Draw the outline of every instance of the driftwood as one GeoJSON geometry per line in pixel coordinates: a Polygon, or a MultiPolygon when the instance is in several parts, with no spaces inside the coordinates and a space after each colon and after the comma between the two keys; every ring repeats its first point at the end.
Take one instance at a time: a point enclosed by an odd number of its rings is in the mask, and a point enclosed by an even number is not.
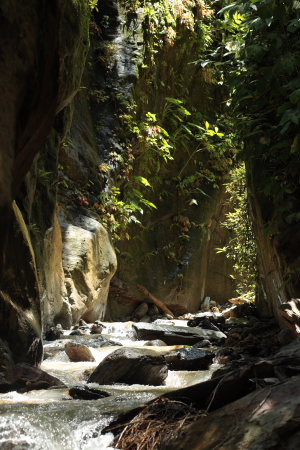
{"type": "Polygon", "coordinates": [[[173,318],[174,318],[174,315],[166,305],[147,290],[144,286],[138,285],[137,284],[137,288],[154,303],[164,312],[168,314],[173,318]]]}

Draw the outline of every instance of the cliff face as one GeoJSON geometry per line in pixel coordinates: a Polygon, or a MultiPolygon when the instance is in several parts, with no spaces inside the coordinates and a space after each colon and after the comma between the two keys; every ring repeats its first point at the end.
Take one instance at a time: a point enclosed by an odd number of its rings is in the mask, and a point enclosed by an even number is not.
{"type": "MultiPolygon", "coordinates": [[[[178,303],[191,310],[197,310],[206,295],[222,303],[234,295],[234,284],[230,276],[233,268],[224,255],[216,255],[215,247],[222,247],[228,236],[221,225],[225,211],[223,186],[230,165],[217,162],[207,149],[207,144],[194,138],[200,125],[204,126],[205,119],[213,123],[217,114],[218,106],[222,101],[222,93],[207,70],[192,63],[203,56],[205,41],[205,18],[211,13],[194,2],[189,2],[179,11],[169,6],[168,13],[159,9],[159,2],[153,2],[153,6],[143,9],[119,11],[123,22],[120,28],[137,40],[137,51],[131,55],[137,62],[139,68],[130,103],[130,108],[119,105],[119,116],[125,117],[124,133],[118,133],[121,147],[124,143],[130,150],[132,177],[134,188],[141,191],[156,207],[152,209],[143,204],[142,227],[130,226],[129,231],[130,238],[116,244],[120,251],[118,277],[132,285],[141,284],[167,303],[178,303]],[[139,175],[146,177],[152,187],[142,187],[133,179],[139,175]],[[162,155],[163,137],[170,146],[170,153],[162,155]]],[[[120,185],[123,198],[130,200],[129,188],[126,179],[120,185]]],[[[118,315],[118,306],[111,297],[110,317],[118,315]]]]}
{"type": "MultiPolygon", "coordinates": [[[[142,134],[139,138],[123,117],[137,121],[139,125],[155,115],[158,129],[168,129],[169,115],[175,113],[167,99],[173,99],[173,105],[184,103],[183,110],[213,118],[214,103],[220,100],[208,73],[198,70],[190,63],[197,57],[199,41],[193,40],[180,18],[175,19],[177,41],[157,43],[156,37],[151,35],[150,13],[141,8],[134,10],[116,2],[102,1],[91,20],[88,2],[81,0],[51,1],[2,2],[0,8],[1,34],[0,89],[3,108],[0,112],[0,217],[1,237],[0,260],[0,337],[10,344],[16,360],[37,364],[41,358],[41,331],[57,322],[68,328],[82,317],[89,321],[105,317],[110,279],[117,269],[116,255],[106,229],[111,227],[113,235],[115,223],[112,212],[120,199],[126,205],[127,187],[144,179],[142,134]],[[120,190],[120,197],[111,204],[112,186],[120,190]],[[101,211],[101,202],[111,206],[110,215],[101,211]]],[[[120,265],[119,276],[130,284],[141,283],[169,303],[178,303],[195,310],[205,295],[221,300],[232,296],[233,287],[227,276],[232,269],[220,255],[217,269],[221,284],[217,288],[212,277],[216,264],[214,246],[221,246],[226,237],[219,226],[223,216],[223,167],[214,168],[209,174],[218,174],[218,182],[204,182],[204,175],[193,178],[194,174],[211,162],[205,146],[191,140],[185,145],[183,137],[172,143],[172,159],[147,173],[152,186],[151,194],[143,192],[144,200],[157,205],[157,210],[144,210],[141,228],[130,227],[131,240],[118,243],[120,265]],[[181,187],[186,182],[194,184],[186,193],[181,187]]],[[[119,313],[119,305],[111,299],[110,315],[116,317],[119,313]]],[[[175,123],[167,132],[174,136],[178,130],[175,123]]],[[[194,19],[201,21],[201,10],[194,10],[194,19]]]]}
{"type": "Polygon", "coordinates": [[[58,186],[63,181],[58,178],[60,147],[66,144],[63,140],[72,123],[73,111],[72,101],[79,89],[89,46],[89,26],[90,14],[88,2],[71,0],[63,2],[58,0],[50,3],[45,1],[27,2],[2,2],[0,7],[1,35],[1,108],[0,115],[1,151],[0,178],[1,188],[0,205],[1,231],[0,266],[1,272],[0,337],[8,341],[13,350],[16,361],[38,363],[42,355],[40,342],[43,323],[52,323],[59,314],[65,324],[69,324],[83,314],[103,314],[108,287],[108,280],[115,268],[116,260],[106,232],[99,223],[86,216],[84,208],[82,216],[71,209],[78,209],[76,193],[68,198],[61,196],[61,209],[57,198],[58,186]],[[81,281],[82,273],[86,274],[88,287],[81,281]],[[74,239],[77,245],[78,254],[74,255],[74,239]]]}
{"type": "Polygon", "coordinates": [[[13,2],[3,1],[0,8],[1,34],[1,121],[1,160],[0,171],[1,194],[0,201],[1,235],[0,263],[1,275],[1,337],[14,342],[14,351],[17,359],[34,362],[40,358],[41,315],[35,263],[30,238],[21,212],[16,205],[12,209],[12,201],[19,193],[26,174],[30,167],[36,154],[40,151],[53,124],[55,113],[60,100],[64,100],[68,93],[62,89],[59,95],[59,35],[64,14],[64,10],[60,1],[50,2],[13,2]]]}

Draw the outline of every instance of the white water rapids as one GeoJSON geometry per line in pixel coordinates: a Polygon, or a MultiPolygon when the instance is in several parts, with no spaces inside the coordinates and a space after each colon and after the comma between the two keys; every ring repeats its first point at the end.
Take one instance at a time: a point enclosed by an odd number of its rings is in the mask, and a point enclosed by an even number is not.
{"type": "MultiPolygon", "coordinates": [[[[117,384],[104,386],[93,383],[92,387],[102,388],[112,396],[97,400],[73,400],[68,394],[68,388],[60,389],[37,390],[22,394],[15,392],[0,394],[0,450],[18,449],[53,450],[104,450],[112,449],[111,445],[113,440],[112,434],[100,435],[101,430],[115,417],[119,414],[139,406],[166,392],[200,382],[210,378],[217,366],[212,365],[209,370],[196,372],[188,371],[170,371],[164,386],[124,385],[117,384]]],[[[133,341],[132,322],[125,323],[107,323],[104,336],[113,340],[121,346],[111,346],[99,348],[90,347],[96,362],[70,362],[64,351],[64,346],[68,338],[56,341],[45,343],[45,350],[53,355],[42,363],[41,368],[65,383],[67,387],[84,384],[84,372],[94,368],[110,353],[122,346],[144,348],[158,354],[163,354],[175,347],[163,346],[145,346],[146,341],[133,341]]],[[[86,345],[96,341],[92,334],[84,337],[86,345]]]]}

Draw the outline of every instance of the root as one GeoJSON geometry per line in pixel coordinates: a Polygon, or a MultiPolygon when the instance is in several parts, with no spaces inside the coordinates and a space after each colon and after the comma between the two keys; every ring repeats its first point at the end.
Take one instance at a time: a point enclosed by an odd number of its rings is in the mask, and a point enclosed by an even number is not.
{"type": "Polygon", "coordinates": [[[133,419],[126,425],[118,440],[115,448],[119,450],[155,450],[165,441],[176,438],[184,426],[190,424],[204,415],[204,413],[180,401],[176,401],[165,399],[158,399],[150,405],[146,407],[133,419]]]}

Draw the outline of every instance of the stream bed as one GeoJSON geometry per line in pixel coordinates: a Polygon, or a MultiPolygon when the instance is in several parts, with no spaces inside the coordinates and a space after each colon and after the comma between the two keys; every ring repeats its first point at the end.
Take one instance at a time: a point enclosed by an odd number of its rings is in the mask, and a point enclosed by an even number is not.
{"type": "Polygon", "coordinates": [[[100,385],[90,382],[89,386],[99,388],[107,392],[111,396],[97,400],[74,400],[68,394],[68,388],[86,384],[84,373],[93,369],[109,354],[122,346],[145,349],[145,354],[150,351],[161,356],[175,347],[173,346],[147,346],[147,341],[136,341],[132,329],[132,322],[125,323],[105,323],[106,327],[104,337],[114,341],[115,345],[97,348],[95,335],[84,335],[85,344],[89,347],[95,358],[95,362],[71,362],[63,349],[68,339],[77,340],[77,337],[65,335],[62,339],[50,342],[45,342],[44,350],[51,355],[42,363],[41,368],[48,373],[56,377],[65,384],[67,388],[60,388],[44,390],[35,390],[22,394],[15,392],[0,394],[0,450],[7,450],[13,449],[64,450],[112,449],[113,434],[101,435],[101,430],[120,414],[142,405],[167,392],[207,380],[219,366],[213,364],[208,370],[198,371],[169,371],[164,386],[127,385],[123,384],[100,385]]]}

